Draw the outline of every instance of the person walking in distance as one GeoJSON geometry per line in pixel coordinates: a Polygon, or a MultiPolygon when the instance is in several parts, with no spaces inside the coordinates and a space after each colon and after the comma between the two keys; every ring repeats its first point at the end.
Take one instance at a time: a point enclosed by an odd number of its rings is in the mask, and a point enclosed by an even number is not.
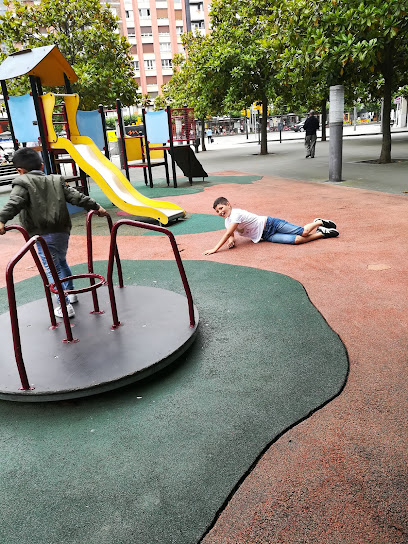
{"type": "Polygon", "coordinates": [[[309,116],[306,120],[304,124],[305,136],[306,158],[315,158],[315,149],[316,145],[317,137],[316,133],[319,128],[319,119],[315,116],[315,112],[316,111],[312,110],[309,112],[309,116]]]}

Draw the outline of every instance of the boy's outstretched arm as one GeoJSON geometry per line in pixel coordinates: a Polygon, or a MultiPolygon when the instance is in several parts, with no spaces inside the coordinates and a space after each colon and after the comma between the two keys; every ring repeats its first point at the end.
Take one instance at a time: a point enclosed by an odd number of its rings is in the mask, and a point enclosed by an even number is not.
{"type": "Polygon", "coordinates": [[[234,239],[234,233],[237,228],[239,224],[240,223],[232,223],[228,228],[218,243],[214,248],[207,250],[203,254],[208,255],[215,253],[216,252],[229,240],[229,248],[233,248],[235,244],[234,239]]]}

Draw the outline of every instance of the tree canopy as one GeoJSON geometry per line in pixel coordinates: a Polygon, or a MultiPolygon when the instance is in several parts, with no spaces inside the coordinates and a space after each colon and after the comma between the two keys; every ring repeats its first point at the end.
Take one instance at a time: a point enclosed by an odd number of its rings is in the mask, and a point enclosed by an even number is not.
{"type": "MultiPolygon", "coordinates": [[[[263,111],[266,112],[270,101],[275,97],[280,85],[276,77],[277,70],[276,61],[278,57],[279,43],[273,43],[271,30],[266,28],[265,21],[259,16],[260,12],[259,5],[264,3],[257,0],[213,0],[211,9],[212,33],[207,36],[189,34],[184,40],[187,59],[183,62],[176,58],[175,66],[180,66],[180,72],[173,77],[168,87],[174,97],[181,91],[192,105],[205,115],[226,113],[232,109],[241,109],[256,101],[261,102],[263,111]],[[264,36],[268,33],[269,39],[264,36]]],[[[261,154],[267,153],[267,141],[266,136],[267,118],[263,115],[261,126],[261,154]]]]}
{"type": "Polygon", "coordinates": [[[300,78],[305,82],[317,79],[321,85],[344,84],[349,102],[353,99],[374,100],[379,98],[383,99],[383,141],[379,162],[389,162],[391,158],[390,116],[393,93],[398,92],[399,88],[407,83],[408,65],[408,51],[406,46],[408,37],[408,28],[407,5],[405,0],[372,0],[365,2],[358,0],[287,0],[281,13],[281,21],[286,21],[285,32],[281,34],[285,44],[285,51],[282,57],[282,67],[281,76],[287,79],[296,94],[299,87],[295,84],[300,78]]]}
{"type": "Polygon", "coordinates": [[[92,109],[100,103],[113,107],[118,97],[124,105],[134,105],[137,100],[137,84],[134,79],[134,71],[129,42],[125,38],[119,35],[117,19],[112,13],[108,5],[102,6],[98,0],[42,0],[37,4],[30,4],[17,0],[6,0],[7,12],[0,17],[0,39],[6,52],[4,57],[22,47],[39,47],[51,44],[55,44],[73,67],[79,79],[73,86],[73,90],[81,96],[80,106],[84,109],[92,109]]]}
{"type": "MultiPolygon", "coordinates": [[[[393,94],[408,83],[408,22],[406,0],[310,0],[213,0],[210,14],[212,31],[209,36],[188,35],[185,39],[186,60],[175,59],[179,70],[168,86],[170,97],[188,99],[189,103],[208,113],[223,113],[234,105],[242,108],[255,101],[262,102],[264,112],[270,100],[295,108],[319,109],[319,102],[323,105],[328,98],[330,86],[340,84],[345,86],[346,100],[349,104],[358,101],[383,101],[383,139],[380,162],[389,162],[391,158],[390,114],[393,94]]],[[[266,153],[266,119],[263,119],[261,153],[266,153]]]]}

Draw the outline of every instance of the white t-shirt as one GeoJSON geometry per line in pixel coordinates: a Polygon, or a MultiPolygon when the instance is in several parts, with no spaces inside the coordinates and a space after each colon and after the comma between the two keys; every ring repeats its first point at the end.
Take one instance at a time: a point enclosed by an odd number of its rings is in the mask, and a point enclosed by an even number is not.
{"type": "Polygon", "coordinates": [[[233,223],[237,223],[239,224],[236,230],[241,236],[251,239],[254,243],[258,243],[260,241],[265,226],[266,216],[259,216],[245,210],[239,209],[232,209],[229,217],[225,218],[225,226],[227,229],[233,223]]]}

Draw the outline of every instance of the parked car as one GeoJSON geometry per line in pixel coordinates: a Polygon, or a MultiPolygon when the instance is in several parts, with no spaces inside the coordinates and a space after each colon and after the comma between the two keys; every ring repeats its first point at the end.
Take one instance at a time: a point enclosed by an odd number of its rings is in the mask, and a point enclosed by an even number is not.
{"type": "Polygon", "coordinates": [[[302,121],[296,124],[291,127],[295,132],[304,131],[304,124],[305,120],[302,121]]]}

